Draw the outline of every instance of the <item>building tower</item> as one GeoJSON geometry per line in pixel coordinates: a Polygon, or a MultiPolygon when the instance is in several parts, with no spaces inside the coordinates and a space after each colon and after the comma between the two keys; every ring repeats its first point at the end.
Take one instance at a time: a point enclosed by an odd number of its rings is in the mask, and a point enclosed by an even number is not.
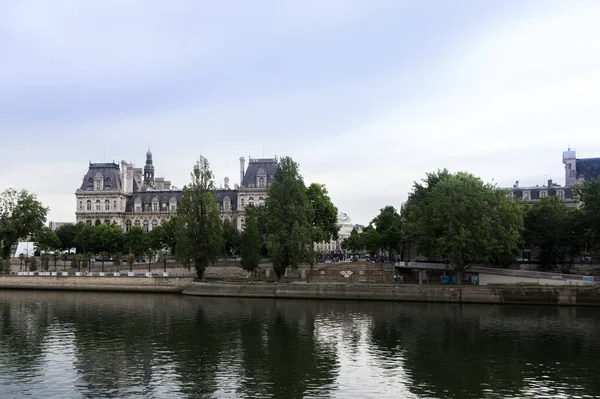
{"type": "Polygon", "coordinates": [[[563,152],[563,164],[565,164],[565,187],[573,187],[577,182],[576,159],[576,152],[568,148],[568,150],[563,152]]]}
{"type": "Polygon", "coordinates": [[[149,187],[153,187],[154,185],[154,169],[152,157],[152,153],[149,149],[146,155],[146,163],[144,169],[144,186],[149,187]]]}
{"type": "Polygon", "coordinates": [[[241,187],[243,182],[245,171],[245,159],[244,157],[240,157],[239,159],[240,163],[240,185],[241,187]]]}

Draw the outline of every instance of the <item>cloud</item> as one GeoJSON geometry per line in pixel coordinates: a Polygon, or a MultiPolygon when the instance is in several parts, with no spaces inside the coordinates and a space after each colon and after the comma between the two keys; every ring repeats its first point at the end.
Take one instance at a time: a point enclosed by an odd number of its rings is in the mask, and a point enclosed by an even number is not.
{"type": "Polygon", "coordinates": [[[600,150],[595,131],[600,121],[600,41],[600,8],[597,2],[502,3],[502,7],[462,1],[451,7],[437,2],[414,3],[345,1],[271,2],[259,8],[253,3],[177,1],[140,7],[137,1],[83,3],[47,2],[35,10],[31,1],[0,4],[0,29],[11,34],[10,52],[32,63],[11,62],[0,82],[0,105],[13,114],[0,119],[0,127],[9,166],[0,167],[0,182],[30,186],[51,208],[51,220],[74,220],[74,195],[89,161],[131,160],[141,164],[147,147],[153,148],[156,170],[179,186],[186,184],[192,164],[200,153],[208,157],[219,182],[227,175],[234,184],[239,178],[239,156],[289,155],[299,162],[306,181],[326,184],[336,205],[359,223],[367,224],[381,207],[389,204],[400,207],[415,180],[436,169],[466,170],[505,187],[518,179],[524,184],[542,184],[548,177],[563,183],[560,153],[569,143],[578,150],[578,156],[597,156],[600,150]]]}

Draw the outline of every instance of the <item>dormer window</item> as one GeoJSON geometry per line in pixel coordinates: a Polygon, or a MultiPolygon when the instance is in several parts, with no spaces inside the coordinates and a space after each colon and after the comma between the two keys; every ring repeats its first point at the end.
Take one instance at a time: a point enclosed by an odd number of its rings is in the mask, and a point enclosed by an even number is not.
{"type": "Polygon", "coordinates": [[[564,201],[565,195],[563,190],[562,190],[558,190],[557,193],[558,199],[562,201],[563,199],[564,201]]]}
{"type": "Polygon", "coordinates": [[[95,183],[95,190],[98,191],[102,189],[102,181],[100,180],[96,180],[95,183]]]}
{"type": "Polygon", "coordinates": [[[226,211],[230,211],[231,209],[231,204],[230,199],[229,197],[225,197],[223,201],[223,210],[226,211]]]}
{"type": "Polygon", "coordinates": [[[258,178],[258,187],[265,187],[265,177],[262,176],[258,178]]]}
{"type": "Polygon", "coordinates": [[[524,191],[523,193],[523,197],[522,197],[524,201],[529,201],[531,197],[530,196],[530,192],[528,191],[524,191]]]}
{"type": "Polygon", "coordinates": [[[548,193],[547,192],[546,190],[542,190],[541,192],[540,190],[540,198],[542,198],[546,197],[548,193]]]}
{"type": "Polygon", "coordinates": [[[141,201],[138,197],[135,201],[135,212],[141,212],[142,210],[142,206],[141,201]]]}

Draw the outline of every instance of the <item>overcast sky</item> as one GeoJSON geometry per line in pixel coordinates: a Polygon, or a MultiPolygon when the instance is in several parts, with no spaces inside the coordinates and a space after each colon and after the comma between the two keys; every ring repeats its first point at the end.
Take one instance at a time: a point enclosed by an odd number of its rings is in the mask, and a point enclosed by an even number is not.
{"type": "Polygon", "coordinates": [[[50,209],[49,221],[75,221],[75,195],[89,162],[130,160],[142,167],[148,146],[153,152],[156,171],[180,187],[187,183],[192,165],[200,153],[209,159],[218,184],[228,175],[232,183],[239,183],[239,157],[292,156],[299,164],[306,182],[325,183],[335,204],[356,223],[367,224],[385,204],[400,207],[415,181],[440,168],[468,171],[498,185],[542,184],[549,178],[564,185],[561,154],[570,144],[580,157],[600,157],[600,0],[543,1],[511,0],[496,1],[312,0],[203,1],[197,0],[0,0],[0,188],[24,188],[37,194],[50,209]]]}

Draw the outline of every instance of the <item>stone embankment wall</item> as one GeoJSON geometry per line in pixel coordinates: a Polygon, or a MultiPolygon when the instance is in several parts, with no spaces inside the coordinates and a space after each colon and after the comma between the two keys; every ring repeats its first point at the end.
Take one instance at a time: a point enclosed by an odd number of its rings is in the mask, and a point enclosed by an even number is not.
{"type": "Polygon", "coordinates": [[[554,305],[569,305],[600,306],[600,289],[595,288],[553,287],[492,287],[470,286],[458,287],[428,286],[387,285],[347,284],[226,284],[208,283],[193,283],[183,291],[183,295],[239,297],[286,298],[375,300],[402,301],[466,303],[554,305]]]}
{"type": "Polygon", "coordinates": [[[135,292],[180,293],[193,282],[193,278],[173,277],[166,278],[158,277],[95,277],[82,276],[78,277],[50,276],[30,276],[16,277],[12,276],[10,277],[0,277],[0,289],[24,289],[47,290],[73,290],[96,291],[135,292]]]}

